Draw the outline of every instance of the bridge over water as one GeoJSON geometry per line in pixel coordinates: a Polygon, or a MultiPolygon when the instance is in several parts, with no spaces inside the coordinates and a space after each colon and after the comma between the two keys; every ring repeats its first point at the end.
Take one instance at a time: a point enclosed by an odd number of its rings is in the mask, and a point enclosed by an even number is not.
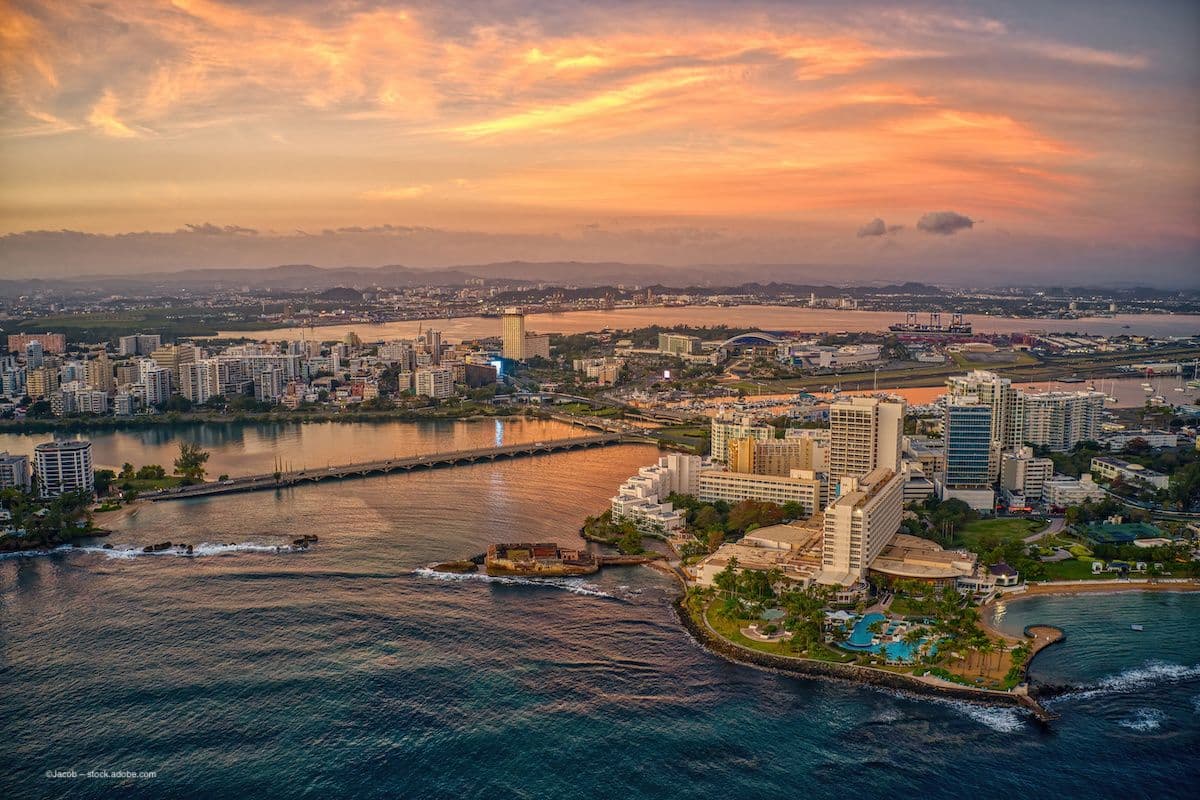
{"type": "Polygon", "coordinates": [[[154,502],[291,487],[301,484],[426,469],[451,467],[625,443],[654,443],[653,439],[630,432],[606,430],[601,433],[564,439],[520,443],[468,450],[436,453],[342,465],[325,468],[297,470],[246,476],[165,490],[145,497],[154,502]]]}

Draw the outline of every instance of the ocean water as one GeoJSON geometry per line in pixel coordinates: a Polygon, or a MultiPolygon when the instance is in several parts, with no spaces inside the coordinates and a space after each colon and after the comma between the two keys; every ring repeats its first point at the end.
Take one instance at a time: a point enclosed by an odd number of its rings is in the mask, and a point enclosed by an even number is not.
{"type": "Polygon", "coordinates": [[[644,567],[616,568],[585,579],[538,581],[433,574],[429,563],[476,553],[496,539],[574,540],[582,516],[602,510],[616,483],[657,455],[650,447],[631,446],[246,495],[147,506],[117,526],[111,552],[95,547],[0,560],[0,797],[399,798],[632,798],[1059,797],[1192,797],[1200,772],[1200,596],[1170,595],[1035,599],[1006,607],[1002,625],[1049,621],[1068,629],[1068,642],[1039,656],[1038,673],[1082,688],[1054,702],[1061,719],[1047,732],[1017,711],[922,698],[839,683],[777,675],[726,662],[697,646],[677,625],[670,603],[677,589],[666,577],[644,567]],[[142,555],[136,547],[165,538],[200,545],[197,556],[142,555]],[[321,539],[307,553],[275,550],[304,532],[321,539]],[[86,778],[88,770],[154,772],[156,777],[86,778]],[[46,778],[51,770],[74,771],[80,777],[46,778]],[[1145,623],[1144,634],[1128,633],[1129,622],[1145,623]]]}

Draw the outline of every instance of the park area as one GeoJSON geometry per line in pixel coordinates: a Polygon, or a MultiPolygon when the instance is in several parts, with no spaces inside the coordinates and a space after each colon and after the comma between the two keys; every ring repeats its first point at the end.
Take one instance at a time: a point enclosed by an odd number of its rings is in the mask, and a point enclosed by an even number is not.
{"type": "Polygon", "coordinates": [[[957,538],[962,545],[975,552],[987,551],[1005,543],[1022,540],[1026,537],[1042,530],[1047,526],[1046,520],[1039,518],[1022,518],[1001,518],[977,519],[966,524],[957,532],[957,538]]]}

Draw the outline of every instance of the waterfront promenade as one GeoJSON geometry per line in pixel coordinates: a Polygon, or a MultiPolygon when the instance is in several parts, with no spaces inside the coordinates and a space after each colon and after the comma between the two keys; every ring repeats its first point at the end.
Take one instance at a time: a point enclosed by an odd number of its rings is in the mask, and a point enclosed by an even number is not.
{"type": "Polygon", "coordinates": [[[155,502],[282,488],[302,484],[416,470],[459,466],[626,443],[654,443],[653,439],[626,432],[606,431],[598,434],[539,442],[528,442],[467,450],[434,453],[317,468],[310,468],[244,476],[163,490],[145,498],[155,502]]]}

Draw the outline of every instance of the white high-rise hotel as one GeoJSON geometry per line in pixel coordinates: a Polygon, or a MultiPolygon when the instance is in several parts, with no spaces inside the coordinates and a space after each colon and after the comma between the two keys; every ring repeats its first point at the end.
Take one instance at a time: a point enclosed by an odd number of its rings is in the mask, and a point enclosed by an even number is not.
{"type": "Polygon", "coordinates": [[[837,482],[836,497],[825,509],[822,551],[822,572],[818,580],[826,584],[850,585],[862,579],[871,563],[893,538],[899,528],[902,516],[904,479],[901,468],[901,457],[905,403],[901,400],[855,397],[833,403],[830,410],[830,479],[837,482]]]}
{"type": "Polygon", "coordinates": [[[887,468],[896,474],[900,472],[905,403],[899,399],[882,400],[869,397],[853,397],[832,404],[830,410],[829,470],[831,481],[835,482],[844,477],[860,477],[879,468],[887,468]]]}

